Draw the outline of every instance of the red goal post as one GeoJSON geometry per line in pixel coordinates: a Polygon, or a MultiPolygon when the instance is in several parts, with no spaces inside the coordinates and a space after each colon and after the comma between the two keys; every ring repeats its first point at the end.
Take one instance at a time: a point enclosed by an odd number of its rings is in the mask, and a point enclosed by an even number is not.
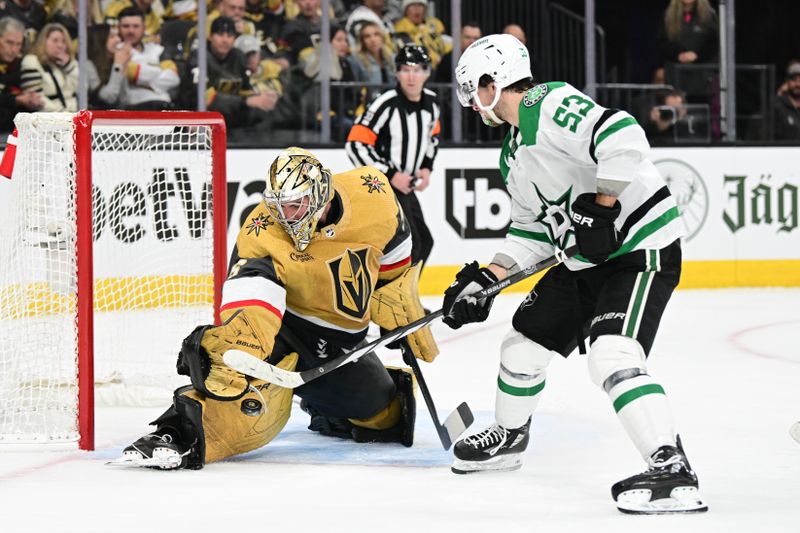
{"type": "MultiPolygon", "coordinates": [[[[0,378],[0,443],[77,441],[80,449],[94,450],[95,383],[115,392],[138,386],[143,390],[164,389],[169,395],[176,382],[174,364],[181,340],[195,325],[217,321],[221,290],[226,271],[227,212],[225,162],[225,121],[219,113],[169,112],[83,111],[76,114],[20,114],[16,120],[18,136],[10,213],[0,214],[6,227],[0,230],[0,361],[5,371],[0,378]]],[[[129,396],[138,404],[141,392],[112,393],[111,403],[126,403],[129,396]]]]}

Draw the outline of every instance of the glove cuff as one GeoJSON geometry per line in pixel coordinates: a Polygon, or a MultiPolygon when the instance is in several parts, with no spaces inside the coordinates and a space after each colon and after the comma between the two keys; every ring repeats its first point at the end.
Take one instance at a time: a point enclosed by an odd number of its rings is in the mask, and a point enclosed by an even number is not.
{"type": "Polygon", "coordinates": [[[583,213],[589,214],[596,217],[604,220],[613,221],[618,217],[621,211],[621,205],[619,201],[615,201],[614,205],[609,207],[596,203],[596,193],[582,193],[573,204],[573,211],[578,210],[583,213]]]}

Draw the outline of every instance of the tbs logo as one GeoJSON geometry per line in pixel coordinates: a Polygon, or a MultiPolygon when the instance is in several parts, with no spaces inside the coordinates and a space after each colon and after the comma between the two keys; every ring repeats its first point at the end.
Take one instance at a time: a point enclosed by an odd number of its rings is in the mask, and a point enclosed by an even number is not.
{"type": "Polygon", "coordinates": [[[504,238],[510,222],[511,200],[506,190],[504,182],[499,170],[495,169],[446,169],[446,220],[461,238],[504,238]]]}

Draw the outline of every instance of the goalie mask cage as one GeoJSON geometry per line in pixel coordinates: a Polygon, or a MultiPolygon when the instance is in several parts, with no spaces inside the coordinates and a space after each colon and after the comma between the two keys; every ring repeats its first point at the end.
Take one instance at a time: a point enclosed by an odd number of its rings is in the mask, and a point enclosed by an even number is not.
{"type": "Polygon", "coordinates": [[[165,402],[173,389],[189,381],[174,371],[181,340],[199,324],[218,323],[220,292],[226,269],[225,123],[218,113],[168,112],[83,111],[76,114],[19,114],[15,120],[18,133],[17,150],[8,208],[0,211],[0,443],[54,443],[76,441],[81,449],[94,450],[94,406],[97,402],[130,405],[165,402]]]}

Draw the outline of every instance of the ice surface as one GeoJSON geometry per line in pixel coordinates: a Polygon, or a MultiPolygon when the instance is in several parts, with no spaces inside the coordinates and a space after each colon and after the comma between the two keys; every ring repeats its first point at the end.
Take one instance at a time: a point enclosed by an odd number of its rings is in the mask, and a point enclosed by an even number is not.
{"type": "MultiPolygon", "coordinates": [[[[307,416],[297,408],[283,433],[265,448],[195,471],[169,472],[115,469],[103,465],[148,429],[146,424],[160,414],[162,408],[101,408],[97,417],[97,452],[0,448],[0,532],[182,532],[186,531],[327,532],[476,532],[513,531],[617,533],[702,532],[800,532],[800,446],[787,435],[790,424],[800,419],[799,289],[676,291],[648,363],[651,374],[666,388],[688,456],[700,477],[701,490],[711,509],[704,515],[640,517],[619,514],[610,497],[611,484],[645,467],[615,416],[606,395],[590,382],[583,355],[552,361],[545,391],[533,423],[532,440],[521,471],[456,477],[449,470],[450,453],[442,450],[420,396],[415,446],[409,449],[398,445],[364,445],[320,436],[306,430],[307,416]]],[[[423,370],[442,418],[465,399],[476,414],[475,432],[492,420],[499,344],[521,294],[499,296],[488,322],[452,331],[438,323],[434,329],[443,353],[423,370]]],[[[399,357],[389,353],[386,364],[399,364],[399,357]]],[[[436,309],[441,300],[430,298],[425,305],[436,309]]]]}

